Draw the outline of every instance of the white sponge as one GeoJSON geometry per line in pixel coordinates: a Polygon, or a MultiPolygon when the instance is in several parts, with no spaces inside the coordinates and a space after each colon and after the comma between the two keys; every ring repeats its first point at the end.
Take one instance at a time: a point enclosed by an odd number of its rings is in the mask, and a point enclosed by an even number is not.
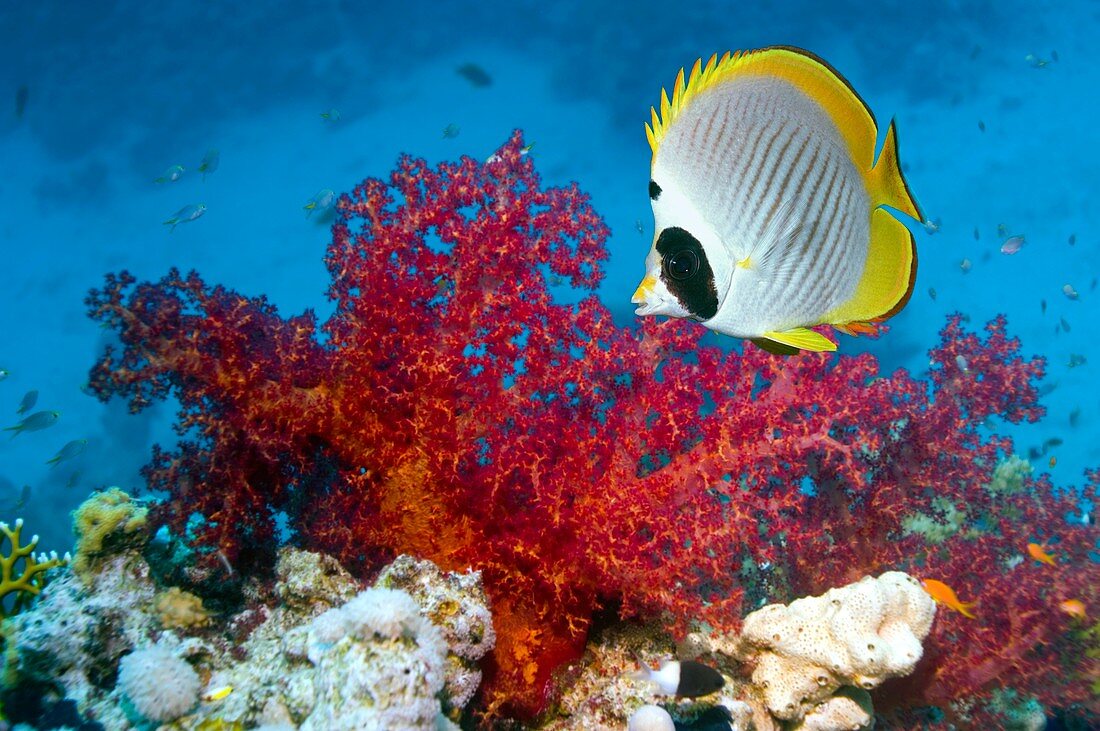
{"type": "Polygon", "coordinates": [[[140,715],[149,721],[162,722],[171,721],[187,713],[197,702],[200,689],[200,679],[190,664],[166,648],[155,645],[131,652],[122,658],[119,665],[118,686],[140,715]]]}

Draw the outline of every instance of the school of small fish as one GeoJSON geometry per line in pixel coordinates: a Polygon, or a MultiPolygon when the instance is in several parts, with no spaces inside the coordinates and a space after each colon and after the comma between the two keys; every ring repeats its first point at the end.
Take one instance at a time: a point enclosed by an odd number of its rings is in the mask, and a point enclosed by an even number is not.
{"type": "MultiPolygon", "coordinates": [[[[61,411],[49,410],[30,411],[38,404],[39,394],[38,389],[31,389],[23,395],[14,411],[19,421],[2,429],[11,432],[11,440],[28,433],[45,432],[55,426],[61,419],[61,411]]],[[[89,443],[87,438],[72,439],[59,448],[52,458],[45,461],[52,469],[63,463],[75,460],[84,453],[89,443]]],[[[30,485],[24,485],[19,495],[13,499],[0,495],[0,512],[17,512],[23,509],[29,501],[32,490],[30,485]]],[[[80,471],[73,471],[64,486],[71,489],[79,482],[80,471]]],[[[0,368],[0,381],[6,381],[11,375],[10,371],[0,368]]]]}

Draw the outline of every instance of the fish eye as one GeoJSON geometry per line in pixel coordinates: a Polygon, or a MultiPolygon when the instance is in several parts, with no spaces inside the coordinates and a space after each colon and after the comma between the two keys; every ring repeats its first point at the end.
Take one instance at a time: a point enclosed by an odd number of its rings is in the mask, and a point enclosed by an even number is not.
{"type": "Polygon", "coordinates": [[[700,265],[698,256],[695,252],[689,249],[684,249],[677,252],[670,257],[666,259],[664,268],[667,275],[672,279],[678,281],[683,281],[689,279],[696,274],[699,270],[700,265]]]}

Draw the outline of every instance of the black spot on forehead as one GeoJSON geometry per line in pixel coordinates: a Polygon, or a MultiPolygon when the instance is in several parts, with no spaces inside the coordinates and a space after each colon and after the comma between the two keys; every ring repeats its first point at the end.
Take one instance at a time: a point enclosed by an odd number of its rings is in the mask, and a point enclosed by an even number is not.
{"type": "Polygon", "coordinates": [[[661,188],[654,180],[650,180],[649,185],[649,195],[652,200],[657,200],[660,196],[662,192],[661,188]]]}
{"type": "Polygon", "coordinates": [[[662,265],[661,278],[668,289],[688,312],[697,319],[705,321],[714,317],[718,308],[718,301],[714,275],[702,246],[698,240],[687,231],[678,227],[670,227],[661,232],[656,243],[656,250],[661,256],[662,265]],[[670,265],[677,261],[678,257],[689,252],[697,258],[698,266],[692,275],[686,278],[679,277],[675,278],[670,274],[670,265]]]}

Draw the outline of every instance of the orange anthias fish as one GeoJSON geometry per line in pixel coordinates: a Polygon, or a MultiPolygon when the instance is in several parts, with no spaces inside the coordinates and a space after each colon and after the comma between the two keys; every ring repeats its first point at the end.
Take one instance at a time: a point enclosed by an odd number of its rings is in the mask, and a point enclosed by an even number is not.
{"type": "Polygon", "coordinates": [[[1086,609],[1084,603],[1078,599],[1070,599],[1062,602],[1058,605],[1060,610],[1078,619],[1083,620],[1087,618],[1086,609]]]}
{"type": "Polygon", "coordinates": [[[952,588],[943,582],[933,579],[922,579],[921,584],[924,589],[935,601],[972,619],[976,618],[970,610],[976,602],[965,603],[961,602],[952,588]]]}
{"type": "Polygon", "coordinates": [[[1027,551],[1030,556],[1037,561],[1051,565],[1055,565],[1055,561],[1053,556],[1046,552],[1046,551],[1042,545],[1032,542],[1027,544],[1027,551]]]}

